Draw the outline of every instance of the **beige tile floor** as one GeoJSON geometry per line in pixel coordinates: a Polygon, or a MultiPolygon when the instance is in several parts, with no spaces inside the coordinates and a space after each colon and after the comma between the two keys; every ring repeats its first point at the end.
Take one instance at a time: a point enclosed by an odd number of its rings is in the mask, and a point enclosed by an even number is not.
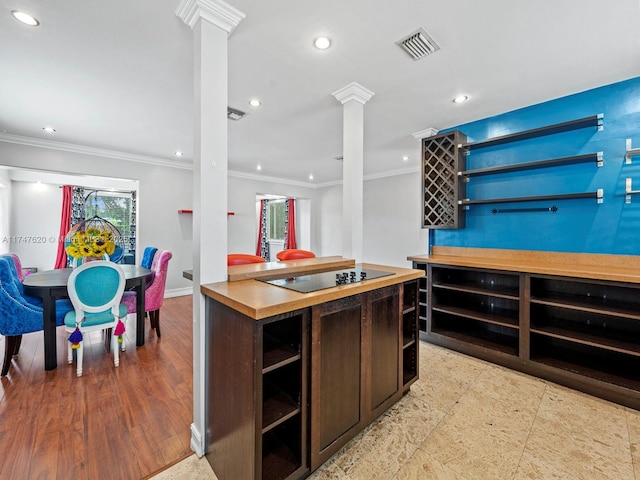
{"type": "MultiPolygon", "coordinates": [[[[351,442],[309,478],[315,480],[530,480],[640,480],[640,412],[630,409],[542,380],[425,343],[421,343],[420,362],[420,379],[406,396],[351,442]]],[[[216,478],[207,461],[193,456],[152,478],[156,480],[197,479],[207,480],[216,478]]]]}

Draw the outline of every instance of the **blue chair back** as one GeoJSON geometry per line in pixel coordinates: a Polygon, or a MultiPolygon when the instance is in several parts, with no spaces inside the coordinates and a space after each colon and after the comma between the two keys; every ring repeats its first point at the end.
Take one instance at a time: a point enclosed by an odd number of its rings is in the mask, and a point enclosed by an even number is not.
{"type": "Polygon", "coordinates": [[[24,289],[19,276],[15,261],[12,254],[4,254],[0,256],[0,258],[6,259],[10,269],[12,278],[11,280],[19,292],[20,296],[24,296],[24,289]]]}
{"type": "Polygon", "coordinates": [[[145,268],[151,269],[153,264],[153,260],[156,253],[158,249],[155,247],[146,247],[143,253],[143,257],[141,262],[141,266],[145,268]]]}
{"type": "Polygon", "coordinates": [[[6,258],[0,256],[0,334],[7,336],[19,335],[42,330],[43,326],[42,308],[38,306],[30,304],[21,296],[15,285],[14,279],[13,262],[6,258]]]}

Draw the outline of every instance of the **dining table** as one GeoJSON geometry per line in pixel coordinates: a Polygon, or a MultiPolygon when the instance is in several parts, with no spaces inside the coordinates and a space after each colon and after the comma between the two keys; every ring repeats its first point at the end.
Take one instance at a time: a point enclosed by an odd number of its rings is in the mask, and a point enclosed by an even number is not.
{"type": "MultiPolygon", "coordinates": [[[[73,268],[64,268],[33,273],[24,278],[23,283],[25,294],[42,298],[43,304],[45,370],[54,370],[57,366],[56,329],[56,299],[63,298],[68,298],[67,283],[73,268]]],[[[146,285],[153,277],[153,271],[138,265],[119,264],[125,275],[125,289],[136,291],[136,346],[142,346],[145,342],[145,293],[146,285]]]]}

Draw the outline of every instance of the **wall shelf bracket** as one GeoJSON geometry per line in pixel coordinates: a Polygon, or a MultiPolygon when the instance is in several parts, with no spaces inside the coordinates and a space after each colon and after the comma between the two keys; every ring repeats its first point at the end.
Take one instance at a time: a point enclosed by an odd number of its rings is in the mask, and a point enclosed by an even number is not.
{"type": "Polygon", "coordinates": [[[625,203],[630,205],[631,201],[631,196],[635,194],[640,194],[640,190],[633,190],[632,185],[632,178],[626,178],[625,183],[625,203]]]}
{"type": "Polygon", "coordinates": [[[640,155],[640,148],[632,148],[632,140],[630,139],[626,139],[626,145],[625,164],[631,164],[632,162],[631,157],[633,156],[640,155]]]}

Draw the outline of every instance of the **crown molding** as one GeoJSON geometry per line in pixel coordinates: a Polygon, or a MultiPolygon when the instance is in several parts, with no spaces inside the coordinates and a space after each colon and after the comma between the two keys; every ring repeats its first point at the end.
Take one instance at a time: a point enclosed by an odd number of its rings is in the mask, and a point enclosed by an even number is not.
{"type": "MultiPolygon", "coordinates": [[[[97,156],[119,160],[183,169],[193,170],[193,163],[171,161],[158,158],[109,150],[29,137],[0,133],[0,142],[10,143],[33,147],[46,148],[74,153],[97,156]]],[[[343,180],[339,180],[317,184],[281,178],[228,170],[228,176],[266,182],[271,182],[307,188],[320,188],[341,185],[343,180]]],[[[396,170],[364,176],[363,180],[365,181],[406,174],[420,172],[419,168],[396,170]]]]}
{"type": "Polygon", "coordinates": [[[420,169],[417,165],[417,167],[389,171],[376,174],[368,175],[364,176],[363,180],[367,181],[372,180],[395,176],[409,174],[420,173],[420,169]]]}
{"type": "MultiPolygon", "coordinates": [[[[368,181],[390,177],[401,175],[412,174],[420,174],[420,167],[410,169],[396,170],[375,174],[370,175],[366,175],[363,177],[363,181],[368,181]]],[[[337,181],[326,182],[321,184],[317,184],[315,188],[322,188],[334,186],[338,186],[343,184],[342,179],[337,181]]]]}
{"type": "Polygon", "coordinates": [[[376,94],[356,82],[352,82],[344,87],[332,93],[335,98],[343,104],[349,101],[354,100],[364,105],[376,94]]]}
{"type": "Polygon", "coordinates": [[[173,168],[188,169],[194,168],[191,163],[167,160],[159,158],[104,149],[68,143],[9,134],[0,133],[0,142],[9,143],[33,147],[44,148],[80,154],[97,156],[139,163],[159,165],[173,168]]]}
{"type": "Polygon", "coordinates": [[[427,129],[413,133],[412,134],[413,137],[419,140],[430,137],[436,135],[439,131],[439,130],[433,127],[432,127],[427,128],[427,129]]]}
{"type": "Polygon", "coordinates": [[[182,0],[175,12],[180,19],[192,29],[193,29],[200,19],[203,19],[225,31],[230,34],[247,15],[221,0],[182,0]]]}

